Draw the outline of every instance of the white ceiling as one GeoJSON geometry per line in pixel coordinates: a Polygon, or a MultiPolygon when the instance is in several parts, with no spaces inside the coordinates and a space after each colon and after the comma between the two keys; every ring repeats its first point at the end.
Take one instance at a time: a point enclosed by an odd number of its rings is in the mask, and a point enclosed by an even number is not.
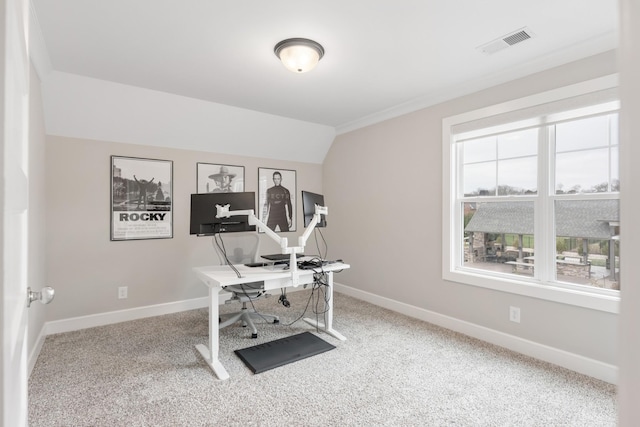
{"type": "Polygon", "coordinates": [[[32,0],[33,11],[37,17],[51,65],[54,70],[233,106],[342,129],[348,129],[394,112],[426,106],[617,47],[617,0],[315,0],[32,0]],[[291,36],[310,38],[324,45],[326,55],[312,72],[296,75],[285,69],[273,53],[274,44],[291,36]],[[536,36],[492,55],[482,54],[476,47],[527,27],[536,36]]]}

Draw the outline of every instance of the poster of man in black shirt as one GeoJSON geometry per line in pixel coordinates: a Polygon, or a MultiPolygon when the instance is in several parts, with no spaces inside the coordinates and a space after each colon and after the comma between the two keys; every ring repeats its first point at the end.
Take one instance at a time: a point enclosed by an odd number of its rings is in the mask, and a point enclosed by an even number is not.
{"type": "Polygon", "coordinates": [[[284,232],[295,231],[295,215],[294,211],[295,207],[295,171],[277,170],[263,168],[259,168],[260,192],[262,221],[266,223],[269,228],[277,232],[284,232]],[[267,189],[270,180],[273,185],[267,189]],[[293,193],[288,189],[293,188],[293,193]]]}

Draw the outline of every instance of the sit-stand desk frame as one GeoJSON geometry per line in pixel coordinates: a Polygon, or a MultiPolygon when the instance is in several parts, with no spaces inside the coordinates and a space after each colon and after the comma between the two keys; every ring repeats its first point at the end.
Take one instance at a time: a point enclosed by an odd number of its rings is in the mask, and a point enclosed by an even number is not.
{"type": "MultiPolygon", "coordinates": [[[[220,380],[229,379],[229,375],[219,360],[219,330],[218,326],[219,312],[219,292],[226,286],[264,281],[265,291],[313,283],[315,272],[320,270],[296,270],[296,279],[292,279],[291,271],[276,267],[249,267],[242,265],[235,265],[236,269],[241,273],[242,277],[238,278],[236,273],[228,266],[211,266],[194,268],[196,275],[209,287],[209,347],[201,344],[196,345],[197,349],[220,380]]],[[[333,329],[333,272],[350,268],[348,264],[336,262],[323,266],[322,271],[326,273],[327,280],[326,299],[326,324],[319,323],[314,319],[304,318],[304,321],[324,331],[337,339],[344,341],[345,337],[333,329]]]]}

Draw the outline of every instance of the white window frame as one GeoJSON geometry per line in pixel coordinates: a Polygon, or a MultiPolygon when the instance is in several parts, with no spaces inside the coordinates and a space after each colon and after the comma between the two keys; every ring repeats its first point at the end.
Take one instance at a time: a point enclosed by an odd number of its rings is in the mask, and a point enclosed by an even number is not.
{"type": "MultiPolygon", "coordinates": [[[[456,188],[460,184],[456,162],[454,136],[453,130],[454,126],[502,114],[555,102],[599,91],[618,87],[618,75],[614,74],[487,107],[443,119],[443,221],[442,228],[443,254],[442,275],[445,280],[531,297],[608,312],[619,313],[620,294],[616,291],[603,291],[580,286],[558,286],[557,282],[543,282],[518,276],[503,275],[456,266],[459,258],[455,252],[461,247],[463,229],[457,223],[461,217],[460,209],[457,205],[456,188]]],[[[548,230],[554,226],[548,223],[552,220],[541,215],[536,215],[536,230],[548,230]]],[[[541,253],[554,248],[539,248],[541,253]]],[[[540,174],[548,173],[541,169],[540,174]]],[[[547,191],[539,187],[538,191],[547,191]]]]}

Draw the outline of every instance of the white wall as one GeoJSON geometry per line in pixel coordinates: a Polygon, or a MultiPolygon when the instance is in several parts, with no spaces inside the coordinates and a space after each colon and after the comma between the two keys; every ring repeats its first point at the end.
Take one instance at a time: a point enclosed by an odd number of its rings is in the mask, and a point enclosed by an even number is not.
{"type": "MultiPolygon", "coordinates": [[[[189,235],[190,194],[196,192],[196,166],[198,162],[238,165],[245,166],[245,191],[258,191],[258,167],[289,169],[297,171],[298,232],[281,233],[291,239],[301,234],[302,226],[300,190],[321,191],[322,169],[318,164],[274,160],[150,146],[54,136],[48,136],[46,143],[46,282],[56,289],[56,298],[47,311],[47,322],[115,311],[196,299],[207,295],[207,288],[192,272],[192,267],[219,263],[209,238],[189,235]],[[173,160],[173,238],[129,241],[110,241],[110,177],[111,155],[173,160]],[[117,299],[117,287],[128,286],[128,299],[117,299]]],[[[279,252],[275,242],[262,235],[262,252],[279,252]]]]}
{"type": "Polygon", "coordinates": [[[43,80],[43,93],[47,134],[53,135],[154,146],[181,148],[191,150],[240,155],[250,154],[255,157],[311,163],[322,163],[335,135],[335,130],[331,127],[186,97],[60,72],[48,72],[43,80]]]}
{"type": "Polygon", "coordinates": [[[440,243],[442,218],[442,118],[616,72],[617,68],[614,51],[603,54],[534,75],[338,136],[325,160],[323,173],[325,197],[331,201],[332,222],[326,233],[333,250],[353,266],[341,276],[341,281],[357,290],[393,300],[411,307],[494,331],[602,363],[607,366],[617,365],[619,359],[617,348],[618,315],[450,282],[441,279],[442,251],[440,243]],[[508,322],[509,305],[521,307],[522,323],[508,322]]]}

